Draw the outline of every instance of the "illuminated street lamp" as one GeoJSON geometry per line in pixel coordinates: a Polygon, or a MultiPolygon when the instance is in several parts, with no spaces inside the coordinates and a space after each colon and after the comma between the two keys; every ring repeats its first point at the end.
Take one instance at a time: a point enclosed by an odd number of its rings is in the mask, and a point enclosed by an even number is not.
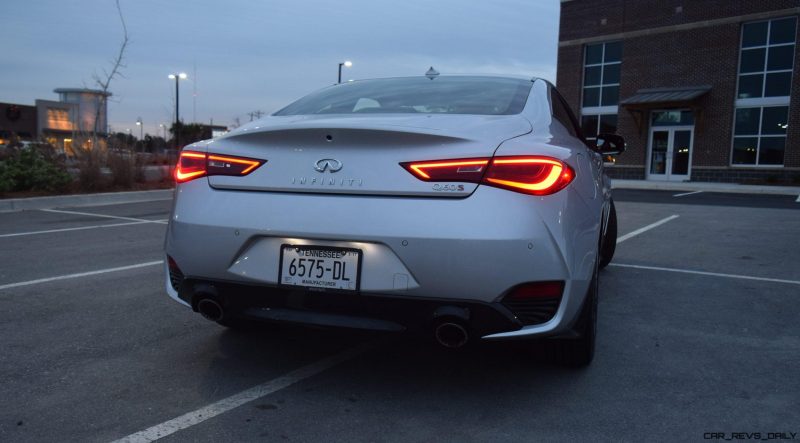
{"type": "Polygon", "coordinates": [[[141,117],[138,117],[136,123],[137,127],[138,125],[140,129],[140,140],[143,140],[143,123],[141,117]]]}
{"type": "Polygon", "coordinates": [[[342,73],[342,66],[348,67],[349,69],[352,65],[352,62],[348,60],[338,64],[338,83],[341,83],[342,73]]]}
{"type": "Polygon", "coordinates": [[[175,80],[175,124],[174,128],[175,132],[175,149],[179,149],[180,144],[179,141],[179,128],[180,124],[179,115],[179,80],[184,80],[188,77],[186,73],[178,73],[174,74],[169,74],[167,78],[175,80]]]}

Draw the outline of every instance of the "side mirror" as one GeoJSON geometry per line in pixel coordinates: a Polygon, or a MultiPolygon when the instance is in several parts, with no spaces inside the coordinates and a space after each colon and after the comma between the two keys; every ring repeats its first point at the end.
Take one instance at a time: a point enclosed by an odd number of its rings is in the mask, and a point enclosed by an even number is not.
{"type": "Polygon", "coordinates": [[[615,134],[601,133],[596,137],[596,145],[597,149],[601,154],[608,155],[618,155],[624,152],[626,147],[625,141],[623,137],[615,134]]]}

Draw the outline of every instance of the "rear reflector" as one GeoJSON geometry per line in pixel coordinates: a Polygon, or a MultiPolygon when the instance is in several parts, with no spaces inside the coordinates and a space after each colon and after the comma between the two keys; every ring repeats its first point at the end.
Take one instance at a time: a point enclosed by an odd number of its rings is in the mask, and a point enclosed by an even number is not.
{"type": "Polygon", "coordinates": [[[532,299],[561,297],[565,285],[563,281],[546,281],[544,282],[537,282],[521,284],[515,287],[504,297],[503,301],[519,301],[532,299]]]}
{"type": "Polygon", "coordinates": [[[547,195],[557,192],[567,186],[575,177],[574,170],[567,164],[554,158],[535,156],[518,156],[514,157],[455,159],[437,161],[415,162],[405,162],[399,164],[419,179],[425,181],[481,183],[518,192],[535,195],[547,195]]]}
{"type": "Polygon", "coordinates": [[[192,151],[182,151],[177,165],[175,171],[175,178],[178,183],[185,182],[197,178],[205,176],[221,175],[236,176],[245,176],[267,162],[264,160],[215,154],[209,154],[192,151]]]}

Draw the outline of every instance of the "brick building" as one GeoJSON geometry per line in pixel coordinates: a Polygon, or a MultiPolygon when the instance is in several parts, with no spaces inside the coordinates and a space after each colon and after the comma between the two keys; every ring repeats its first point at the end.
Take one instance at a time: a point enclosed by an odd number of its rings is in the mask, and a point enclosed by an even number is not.
{"type": "Polygon", "coordinates": [[[592,139],[598,132],[617,132],[626,138],[629,150],[607,169],[612,177],[653,180],[800,183],[800,76],[797,71],[800,49],[798,43],[799,0],[562,0],[560,25],[557,84],[559,90],[580,117],[585,136],[592,139]]]}
{"type": "Polygon", "coordinates": [[[4,145],[21,140],[30,140],[35,139],[37,132],[37,111],[35,106],[7,103],[0,103],[0,145],[4,145]]]}

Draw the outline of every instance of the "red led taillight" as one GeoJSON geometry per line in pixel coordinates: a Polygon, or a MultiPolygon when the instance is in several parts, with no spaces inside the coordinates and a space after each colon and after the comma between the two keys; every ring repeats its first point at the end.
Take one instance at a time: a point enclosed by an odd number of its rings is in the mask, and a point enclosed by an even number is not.
{"type": "Polygon", "coordinates": [[[547,195],[557,192],[565,187],[573,180],[575,175],[573,169],[559,160],[543,157],[500,157],[493,159],[491,165],[483,179],[483,182],[490,185],[524,193],[536,195],[547,195]]]}
{"type": "Polygon", "coordinates": [[[441,161],[421,162],[412,162],[400,163],[404,168],[421,180],[426,181],[449,181],[472,182],[479,182],[484,173],[489,160],[485,158],[478,158],[476,159],[457,159],[441,161]]]}
{"type": "Polygon", "coordinates": [[[563,294],[564,285],[564,281],[545,281],[543,282],[537,282],[521,284],[513,288],[503,299],[505,301],[519,301],[544,298],[552,298],[559,297],[563,294]]]}
{"type": "Polygon", "coordinates": [[[182,151],[179,160],[175,170],[175,178],[178,183],[185,182],[199,177],[216,175],[245,176],[266,162],[265,160],[214,154],[209,154],[192,151],[182,151]]]}
{"type": "Polygon", "coordinates": [[[481,183],[518,192],[535,195],[546,195],[554,193],[566,187],[575,177],[574,170],[567,164],[554,158],[535,156],[455,159],[437,161],[411,162],[400,163],[400,165],[419,179],[425,181],[481,183]]]}

